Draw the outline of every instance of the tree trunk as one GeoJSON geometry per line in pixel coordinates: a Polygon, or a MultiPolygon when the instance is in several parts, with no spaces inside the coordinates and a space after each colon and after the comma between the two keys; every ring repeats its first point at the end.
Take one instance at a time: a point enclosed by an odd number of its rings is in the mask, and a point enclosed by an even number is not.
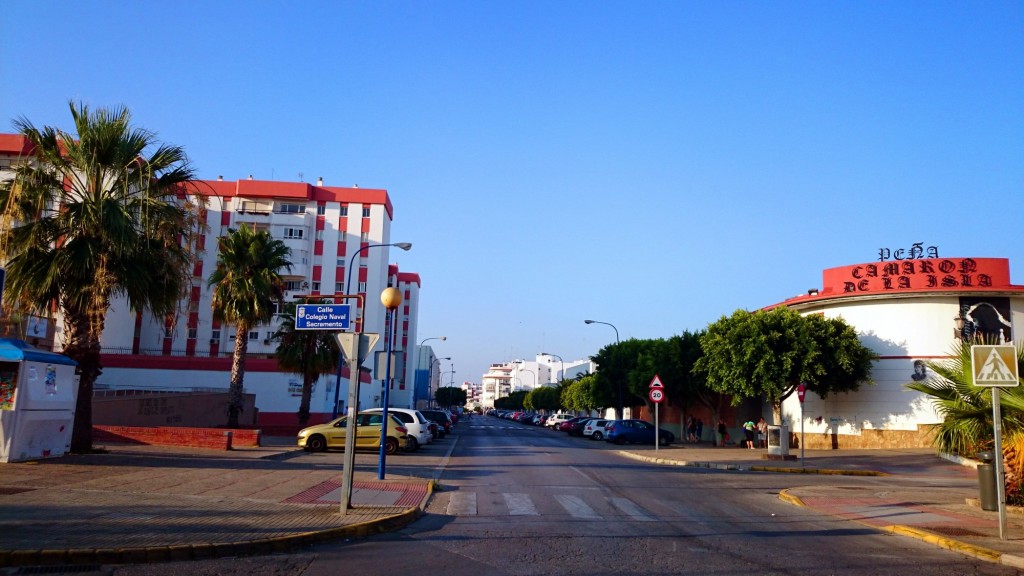
{"type": "Polygon", "coordinates": [[[231,379],[228,394],[228,415],[227,428],[235,428],[239,427],[239,415],[242,411],[245,367],[245,359],[247,351],[248,326],[241,322],[236,328],[236,335],[232,361],[231,379]]]}
{"type": "Polygon", "coordinates": [[[772,414],[773,424],[778,426],[782,424],[782,402],[773,400],[771,403],[772,405],[772,414]]]}
{"type": "Polygon", "coordinates": [[[64,354],[78,363],[76,372],[79,376],[79,384],[70,450],[73,453],[88,453],[92,451],[92,405],[94,384],[102,372],[100,357],[100,343],[97,335],[102,332],[102,318],[99,326],[90,332],[90,316],[83,312],[76,312],[64,309],[65,338],[62,344],[64,354]]]}

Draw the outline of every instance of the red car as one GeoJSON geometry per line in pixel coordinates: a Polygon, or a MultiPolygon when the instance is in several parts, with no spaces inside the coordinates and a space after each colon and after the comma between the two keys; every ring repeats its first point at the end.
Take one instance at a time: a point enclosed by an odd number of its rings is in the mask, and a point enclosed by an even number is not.
{"type": "Polygon", "coordinates": [[[575,417],[562,423],[558,427],[559,430],[566,432],[570,435],[579,435],[583,422],[590,419],[590,417],[575,417]]]}

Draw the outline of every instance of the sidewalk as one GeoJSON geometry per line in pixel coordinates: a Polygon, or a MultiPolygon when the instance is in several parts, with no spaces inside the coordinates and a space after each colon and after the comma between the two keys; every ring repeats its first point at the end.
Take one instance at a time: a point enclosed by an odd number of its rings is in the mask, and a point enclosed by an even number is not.
{"type": "Polygon", "coordinates": [[[915,538],[985,560],[1024,569],[1024,509],[1013,507],[1008,508],[1005,539],[1000,539],[998,511],[983,511],[977,501],[979,492],[976,470],[955,458],[945,459],[930,449],[855,450],[806,450],[802,463],[799,450],[792,451],[797,460],[769,460],[761,458],[766,450],[752,450],[736,447],[717,448],[702,444],[678,444],[665,448],[633,447],[621,453],[630,457],[660,464],[742,471],[793,474],[792,486],[778,495],[784,501],[893,533],[915,538]],[[800,474],[828,474],[836,478],[826,485],[801,485],[800,474]],[[871,476],[872,482],[844,482],[843,476],[871,476]]]}
{"type": "Polygon", "coordinates": [[[110,564],[193,559],[281,551],[328,539],[355,537],[396,529],[415,521],[431,492],[431,484],[423,479],[390,476],[379,482],[375,472],[357,465],[353,480],[352,509],[340,515],[340,469],[289,465],[279,461],[295,453],[293,446],[274,446],[225,452],[186,448],[109,446],[106,454],[70,455],[54,460],[8,464],[0,466],[0,567],[48,564],[110,564]]]}

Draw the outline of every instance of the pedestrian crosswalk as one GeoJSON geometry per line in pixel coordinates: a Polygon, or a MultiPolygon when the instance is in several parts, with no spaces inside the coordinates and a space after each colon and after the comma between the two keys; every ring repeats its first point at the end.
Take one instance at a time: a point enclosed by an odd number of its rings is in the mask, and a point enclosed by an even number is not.
{"type": "Polygon", "coordinates": [[[550,516],[567,515],[575,519],[588,520],[599,520],[613,517],[640,522],[656,522],[656,516],[628,498],[607,496],[596,493],[587,494],[586,498],[576,494],[547,494],[533,495],[516,492],[500,493],[500,499],[491,494],[479,495],[471,489],[463,489],[451,493],[446,509],[446,514],[454,516],[502,515],[515,516],[550,516]],[[487,509],[483,511],[478,503],[483,501],[487,509]]]}

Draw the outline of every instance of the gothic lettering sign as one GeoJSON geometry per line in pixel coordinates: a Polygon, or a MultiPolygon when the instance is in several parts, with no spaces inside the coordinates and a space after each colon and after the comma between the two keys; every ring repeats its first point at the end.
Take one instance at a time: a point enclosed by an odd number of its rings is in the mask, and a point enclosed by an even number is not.
{"type": "Polygon", "coordinates": [[[879,261],[884,262],[890,260],[902,260],[925,259],[923,258],[934,259],[939,258],[938,249],[936,246],[932,246],[924,247],[922,242],[913,243],[909,249],[899,248],[890,249],[888,248],[880,248],[878,253],[879,257],[879,261]]]}
{"type": "Polygon", "coordinates": [[[823,294],[861,294],[906,291],[943,291],[1011,288],[1008,259],[992,258],[921,258],[854,265],[825,270],[823,276],[823,294]]]}

